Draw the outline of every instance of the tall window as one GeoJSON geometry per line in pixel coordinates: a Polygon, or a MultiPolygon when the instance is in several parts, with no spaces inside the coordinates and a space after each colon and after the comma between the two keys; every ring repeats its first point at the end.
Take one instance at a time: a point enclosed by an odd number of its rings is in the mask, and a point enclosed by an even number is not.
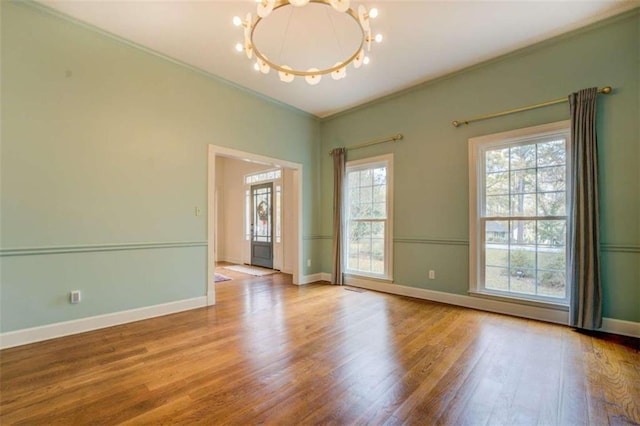
{"type": "Polygon", "coordinates": [[[362,275],[385,279],[392,279],[392,261],[391,257],[392,245],[392,171],[393,155],[386,155],[378,157],[349,162],[346,166],[346,194],[345,201],[347,229],[346,230],[345,247],[346,265],[345,272],[349,274],[362,275]]]}
{"type": "Polygon", "coordinates": [[[570,140],[569,122],[561,122],[509,132],[470,139],[470,221],[471,239],[470,264],[471,291],[564,304],[568,303],[567,261],[566,247],[568,224],[567,209],[568,151],[570,140]]]}
{"type": "Polygon", "coordinates": [[[282,208],[282,185],[278,184],[277,183],[275,193],[276,197],[275,198],[275,211],[276,209],[275,216],[275,243],[281,243],[282,232],[281,230],[282,226],[281,222],[282,214],[281,212],[282,208]]]}

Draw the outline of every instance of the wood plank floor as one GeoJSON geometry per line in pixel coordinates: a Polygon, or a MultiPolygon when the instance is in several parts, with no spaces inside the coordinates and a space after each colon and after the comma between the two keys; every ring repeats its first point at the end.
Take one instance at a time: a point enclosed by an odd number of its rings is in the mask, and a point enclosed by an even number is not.
{"type": "Polygon", "coordinates": [[[564,327],[373,292],[348,291],[344,287],[316,284],[300,287],[292,285],[289,275],[276,275],[216,284],[218,305],[2,351],[0,355],[0,423],[6,424],[285,424],[387,424],[514,425],[518,424],[613,425],[640,423],[640,361],[639,340],[608,335],[585,335],[564,327]]]}

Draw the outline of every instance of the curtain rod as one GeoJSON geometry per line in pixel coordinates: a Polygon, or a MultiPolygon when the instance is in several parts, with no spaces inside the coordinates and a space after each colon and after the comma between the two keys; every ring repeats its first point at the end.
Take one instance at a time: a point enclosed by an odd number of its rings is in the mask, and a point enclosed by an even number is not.
{"type": "MultiPolygon", "coordinates": [[[[467,125],[474,122],[506,115],[552,105],[568,102],[568,97],[560,98],[526,106],[504,111],[471,118],[464,120],[453,120],[452,125],[457,128],[462,125],[467,125]]],[[[597,93],[602,94],[609,94],[613,91],[610,85],[602,88],[598,89],[597,93]]]]}
{"type": "MultiPolygon", "coordinates": [[[[370,141],[350,146],[345,148],[347,151],[350,150],[357,149],[369,146],[383,143],[388,142],[395,142],[403,139],[403,134],[397,134],[391,136],[370,141]]],[[[329,155],[332,155],[333,150],[329,151],[329,155]]]]}

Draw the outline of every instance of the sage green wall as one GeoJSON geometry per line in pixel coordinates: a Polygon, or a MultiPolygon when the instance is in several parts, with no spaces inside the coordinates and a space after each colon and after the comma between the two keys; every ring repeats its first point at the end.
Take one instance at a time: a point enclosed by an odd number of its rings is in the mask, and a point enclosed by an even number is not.
{"type": "MultiPolygon", "coordinates": [[[[394,213],[394,279],[398,284],[464,295],[468,290],[468,159],[467,140],[472,137],[568,119],[568,108],[566,104],[484,121],[456,129],[450,121],[503,110],[559,97],[586,87],[611,85],[615,88],[614,95],[600,97],[598,103],[598,125],[601,202],[602,254],[605,317],[640,322],[640,129],[640,65],[640,18],[637,10],[581,31],[555,39],[392,96],[323,121],[321,127],[322,151],[402,132],[406,139],[396,144],[386,144],[348,152],[349,159],[356,159],[390,152],[394,153],[395,174],[394,213]],[[435,269],[437,280],[427,280],[428,269],[435,269]]],[[[323,271],[330,271],[332,172],[331,159],[325,155],[322,159],[323,199],[323,271]]]]}
{"type": "MultiPolygon", "coordinates": [[[[267,100],[223,82],[27,4],[1,2],[2,82],[0,277],[0,328],[3,332],[133,308],[197,297],[206,295],[206,261],[207,145],[214,144],[300,163],[304,166],[303,227],[305,258],[319,250],[310,236],[319,234],[318,177],[319,121],[311,116],[267,100]],[[142,242],[149,243],[183,242],[172,248],[152,247],[98,252],[86,246],[142,242]],[[80,247],[81,252],[15,255],[14,248],[80,247]],[[76,289],[84,291],[82,304],[69,305],[67,292],[76,289]],[[202,209],[202,216],[194,216],[195,205],[202,209]]],[[[319,271],[319,261],[302,273],[307,274],[319,271]]]]}

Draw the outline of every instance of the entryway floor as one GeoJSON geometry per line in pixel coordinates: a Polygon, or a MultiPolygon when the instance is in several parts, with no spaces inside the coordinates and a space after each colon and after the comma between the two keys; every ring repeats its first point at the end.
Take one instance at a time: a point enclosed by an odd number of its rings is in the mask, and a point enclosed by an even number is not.
{"type": "Polygon", "coordinates": [[[216,262],[216,266],[215,273],[231,278],[231,280],[244,279],[251,277],[254,277],[258,275],[268,275],[274,273],[278,273],[281,271],[258,267],[253,267],[248,265],[231,263],[222,261],[220,262],[216,262]],[[227,266],[236,266],[247,269],[254,269],[257,271],[263,271],[265,272],[259,273],[250,274],[236,270],[228,269],[227,266]]]}

